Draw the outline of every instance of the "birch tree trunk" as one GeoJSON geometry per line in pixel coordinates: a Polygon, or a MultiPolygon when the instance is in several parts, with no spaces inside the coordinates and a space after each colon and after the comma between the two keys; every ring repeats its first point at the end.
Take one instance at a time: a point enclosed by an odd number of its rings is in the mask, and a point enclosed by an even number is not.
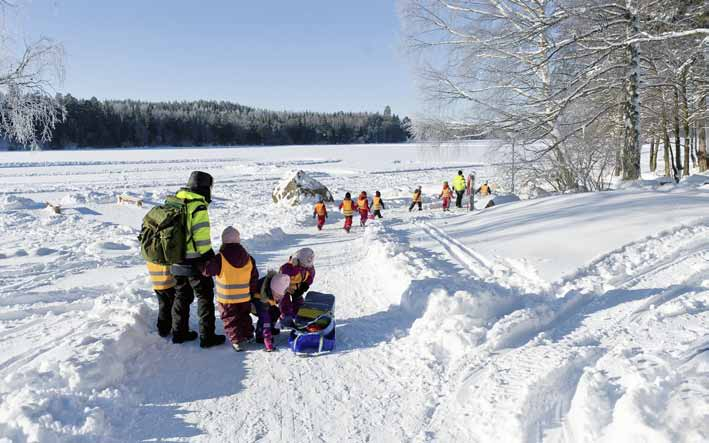
{"type": "MultiPolygon", "coordinates": [[[[706,133],[707,119],[705,117],[697,119],[698,145],[698,154],[699,168],[700,172],[706,171],[708,167],[707,162],[707,137],[706,133]]],[[[700,114],[706,116],[706,112],[707,108],[706,103],[706,97],[702,97],[699,102],[699,110],[700,114]]]]}

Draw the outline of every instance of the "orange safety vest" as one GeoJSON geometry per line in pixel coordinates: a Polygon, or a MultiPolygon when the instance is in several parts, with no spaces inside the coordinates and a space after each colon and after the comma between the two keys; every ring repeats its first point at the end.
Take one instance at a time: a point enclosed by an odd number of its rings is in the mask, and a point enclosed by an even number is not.
{"type": "Polygon", "coordinates": [[[250,293],[250,283],[253,266],[253,262],[250,258],[245,266],[239,268],[232,266],[223,255],[221,258],[221,271],[216,277],[216,285],[217,301],[224,304],[233,304],[250,302],[251,298],[250,293]]]}
{"type": "Polygon", "coordinates": [[[420,201],[421,199],[421,193],[419,192],[414,192],[413,197],[413,202],[415,203],[420,201]]]}
{"type": "Polygon", "coordinates": [[[373,205],[372,205],[374,210],[380,210],[381,208],[381,198],[376,196],[374,197],[373,198],[373,205]]]}
{"type": "Polygon", "coordinates": [[[169,266],[166,266],[149,262],[147,262],[147,266],[152,284],[154,290],[164,290],[169,289],[175,287],[176,283],[174,277],[170,274],[169,270],[169,266]]]}
{"type": "Polygon", "coordinates": [[[442,191],[442,196],[445,198],[450,198],[451,196],[451,189],[449,188],[444,188],[442,191]]]}
{"type": "Polygon", "coordinates": [[[485,196],[489,194],[490,192],[490,188],[487,184],[483,184],[480,189],[480,194],[483,196],[485,196]]]}
{"type": "Polygon", "coordinates": [[[324,204],[325,203],[316,203],[314,208],[317,215],[320,216],[324,216],[326,213],[326,208],[324,204]]]}
{"type": "Polygon", "coordinates": [[[288,291],[289,293],[293,293],[298,287],[300,284],[308,279],[310,274],[309,271],[305,271],[305,273],[301,272],[295,275],[290,277],[291,278],[291,282],[289,286],[288,291]]]}
{"type": "Polygon", "coordinates": [[[364,199],[360,198],[357,203],[360,210],[364,209],[366,208],[368,204],[367,199],[364,199]]]}
{"type": "Polygon", "coordinates": [[[354,212],[353,201],[351,200],[343,200],[342,205],[342,209],[343,215],[348,216],[352,216],[354,212]]]}

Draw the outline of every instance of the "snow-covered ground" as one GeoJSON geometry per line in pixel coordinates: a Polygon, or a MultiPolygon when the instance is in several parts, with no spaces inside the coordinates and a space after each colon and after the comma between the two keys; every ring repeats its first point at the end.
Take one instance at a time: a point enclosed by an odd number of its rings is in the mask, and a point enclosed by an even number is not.
{"type": "Polygon", "coordinates": [[[72,151],[35,153],[0,153],[0,441],[291,441],[374,442],[479,441],[518,442],[551,441],[709,441],[709,256],[708,177],[696,176],[679,185],[660,185],[650,181],[612,192],[555,196],[506,204],[480,211],[442,213],[433,198],[443,180],[451,180],[459,167],[495,182],[491,168],[486,168],[486,144],[463,147],[369,146],[72,151]],[[238,227],[261,272],[280,266],[297,247],[310,246],[316,251],[317,277],[313,289],[337,295],[337,352],[307,359],[290,353],[279,335],[280,352],[268,354],[257,346],[239,355],[226,346],[202,351],[195,342],[178,346],[156,335],[156,306],[136,240],[142,214],[184,183],[192,169],[208,170],[216,179],[210,212],[215,246],[225,225],[238,227]],[[345,191],[380,190],[387,205],[383,218],[349,234],[340,229],[342,217],[334,208],[323,232],[316,231],[309,209],[272,204],[270,191],[291,169],[302,169],[331,189],[338,203],[345,191]],[[410,191],[422,184],[427,203],[423,212],[407,212],[410,191]],[[125,192],[145,200],[143,208],[115,202],[125,192]],[[59,216],[44,208],[46,201],[63,206],[59,216]]]}

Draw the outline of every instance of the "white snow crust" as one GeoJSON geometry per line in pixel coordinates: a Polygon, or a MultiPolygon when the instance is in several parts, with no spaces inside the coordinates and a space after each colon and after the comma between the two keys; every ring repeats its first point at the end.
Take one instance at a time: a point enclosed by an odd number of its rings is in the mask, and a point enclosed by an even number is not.
{"type": "MultiPolygon", "coordinates": [[[[486,167],[486,142],[462,146],[428,147],[424,145],[132,150],[0,153],[0,441],[23,442],[227,441],[250,442],[312,441],[337,442],[536,442],[709,442],[709,217],[709,176],[694,175],[676,186],[646,174],[645,180],[612,192],[560,195],[510,202],[482,210],[441,212],[437,198],[442,183],[462,169],[494,183],[493,167],[486,167]],[[317,275],[312,289],[337,296],[337,351],[308,359],[288,351],[285,333],[277,337],[278,353],[264,353],[257,344],[239,355],[226,346],[203,350],[194,342],[177,346],[158,336],[155,325],[157,306],[136,239],[143,214],[182,186],[193,169],[208,171],[216,177],[210,213],[215,250],[223,227],[235,225],[262,273],[283,264],[294,250],[307,246],[315,250],[317,275]],[[338,205],[345,192],[380,191],[387,207],[382,218],[346,234],[341,228],[343,218],[332,205],[324,231],[316,231],[311,206],[291,207],[272,203],[270,191],[292,169],[303,169],[331,189],[338,205]],[[408,213],[410,194],[417,185],[423,185],[425,211],[408,213]],[[115,203],[121,193],[143,198],[144,207],[115,203]],[[45,210],[45,201],[62,205],[61,215],[45,210]]],[[[190,327],[198,328],[194,304],[190,327]]]]}

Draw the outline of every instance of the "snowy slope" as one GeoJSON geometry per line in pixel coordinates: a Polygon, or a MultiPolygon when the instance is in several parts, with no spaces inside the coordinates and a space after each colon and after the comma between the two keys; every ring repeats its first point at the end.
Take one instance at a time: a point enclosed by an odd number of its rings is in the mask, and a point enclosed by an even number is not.
{"type": "Polygon", "coordinates": [[[483,143],[470,147],[381,146],[93,151],[0,154],[0,412],[0,436],[13,441],[459,441],[706,441],[709,416],[709,336],[708,221],[703,210],[708,193],[700,177],[679,186],[648,184],[609,193],[558,196],[507,204],[476,212],[406,211],[410,190],[422,184],[429,204],[442,181],[451,179],[459,167],[489,176],[483,143]],[[209,171],[216,179],[211,215],[215,245],[224,226],[237,225],[261,272],[281,265],[298,246],[314,248],[318,273],[314,289],[337,295],[337,352],[315,358],[299,358],[285,349],[285,336],[279,336],[280,352],[270,355],[257,348],[238,355],[227,346],[203,351],[194,343],[176,346],[155,334],[156,303],[134,238],[144,211],[180,186],[193,168],[209,171]],[[291,169],[303,169],[332,190],[338,202],[345,191],[380,190],[388,206],[383,218],[348,235],[339,229],[343,217],[333,208],[324,232],[316,232],[308,210],[270,203],[270,190],[291,169]],[[115,204],[117,195],[127,192],[146,200],[145,208],[115,204]],[[42,208],[47,200],[64,206],[59,216],[42,208]]]}

